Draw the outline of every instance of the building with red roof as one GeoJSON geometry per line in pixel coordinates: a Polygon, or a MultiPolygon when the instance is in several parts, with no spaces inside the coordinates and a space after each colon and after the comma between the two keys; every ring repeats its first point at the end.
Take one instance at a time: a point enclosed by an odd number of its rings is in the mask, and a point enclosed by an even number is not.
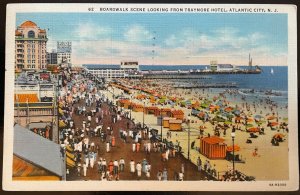
{"type": "Polygon", "coordinates": [[[40,29],[37,24],[31,21],[26,21],[16,28],[15,33],[15,71],[30,70],[42,70],[47,68],[47,58],[46,49],[48,39],[47,38],[46,29],[40,29]]]}

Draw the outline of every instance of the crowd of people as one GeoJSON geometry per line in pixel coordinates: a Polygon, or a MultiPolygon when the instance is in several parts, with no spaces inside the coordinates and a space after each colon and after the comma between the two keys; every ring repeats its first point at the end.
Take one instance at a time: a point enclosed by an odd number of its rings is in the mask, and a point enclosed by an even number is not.
{"type": "MultiPolygon", "coordinates": [[[[146,156],[153,153],[161,153],[161,159],[162,163],[177,156],[179,143],[176,148],[165,139],[159,139],[156,132],[152,131],[147,127],[128,119],[126,113],[118,109],[114,103],[107,98],[106,94],[98,90],[96,84],[91,80],[86,78],[80,74],[72,74],[69,69],[64,69],[62,76],[62,85],[59,91],[59,106],[60,142],[63,149],[72,162],[67,167],[67,174],[75,171],[78,178],[88,179],[89,172],[97,172],[99,180],[119,180],[122,172],[129,172],[138,179],[145,178],[150,179],[153,171],[150,163],[146,159],[138,160],[134,157],[127,163],[123,157],[116,159],[108,159],[100,154],[100,150],[110,153],[115,146],[118,138],[125,143],[132,145],[132,153],[144,152],[146,156]],[[115,124],[124,119],[128,120],[126,128],[121,128],[115,129],[115,124]],[[75,118],[82,120],[82,123],[78,121],[75,122],[75,118]],[[104,120],[109,122],[104,126],[104,120]],[[96,141],[97,139],[102,141],[103,143],[96,141]]],[[[157,180],[162,181],[169,180],[167,168],[163,168],[156,173],[157,180]]],[[[180,181],[184,181],[184,168],[175,173],[174,179],[180,181]]],[[[206,169],[199,169],[200,172],[206,169]]]]}

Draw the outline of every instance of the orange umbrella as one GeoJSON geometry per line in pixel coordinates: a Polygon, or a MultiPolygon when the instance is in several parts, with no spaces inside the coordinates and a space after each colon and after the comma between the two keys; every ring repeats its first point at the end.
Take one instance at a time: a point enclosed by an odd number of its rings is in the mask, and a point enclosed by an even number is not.
{"type": "Polygon", "coordinates": [[[232,107],[228,107],[226,108],[225,109],[226,112],[230,112],[234,109],[232,107]]]}
{"type": "Polygon", "coordinates": [[[285,137],[285,135],[281,133],[278,133],[273,136],[275,138],[281,138],[285,137]]]}
{"type": "Polygon", "coordinates": [[[272,126],[277,126],[278,124],[278,122],[272,122],[271,121],[270,126],[274,127],[272,126]]]}
{"type": "Polygon", "coordinates": [[[270,116],[266,119],[269,120],[273,120],[277,117],[273,116],[270,116]]]}
{"type": "Polygon", "coordinates": [[[234,146],[227,146],[227,151],[232,152],[234,149],[235,152],[240,151],[240,146],[236,145],[232,145],[234,146]]]}
{"type": "Polygon", "coordinates": [[[257,127],[253,127],[246,130],[249,132],[259,132],[259,129],[257,127]]]}
{"type": "Polygon", "coordinates": [[[252,118],[248,118],[247,121],[248,122],[253,122],[253,119],[252,118]]]}

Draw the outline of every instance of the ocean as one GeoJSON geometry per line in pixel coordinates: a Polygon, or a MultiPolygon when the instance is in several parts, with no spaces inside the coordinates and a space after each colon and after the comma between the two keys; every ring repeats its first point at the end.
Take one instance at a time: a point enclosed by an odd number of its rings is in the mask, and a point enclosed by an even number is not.
{"type": "MultiPolygon", "coordinates": [[[[287,104],[288,90],[288,66],[261,66],[262,72],[261,74],[226,74],[206,75],[202,77],[207,77],[207,79],[192,80],[180,79],[173,82],[181,83],[193,82],[206,83],[231,83],[233,82],[237,84],[239,90],[243,95],[247,96],[251,99],[258,97],[268,97],[277,102],[287,104]],[[265,91],[269,91],[272,90],[272,92],[278,93],[281,95],[266,95],[265,91]],[[250,90],[254,90],[254,93],[243,93],[250,90]],[[270,72],[273,68],[273,74],[270,72]]],[[[178,65],[174,66],[166,65],[140,65],[140,70],[188,70],[205,69],[205,65],[178,65]]],[[[220,92],[225,89],[213,89],[214,92],[220,92]]],[[[244,66],[239,67],[245,69],[249,67],[244,66]]]]}

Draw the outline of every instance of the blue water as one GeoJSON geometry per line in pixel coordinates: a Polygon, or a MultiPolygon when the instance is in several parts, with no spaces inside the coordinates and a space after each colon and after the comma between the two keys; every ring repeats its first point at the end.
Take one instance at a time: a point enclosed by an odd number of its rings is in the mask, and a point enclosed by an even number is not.
{"type": "MultiPolygon", "coordinates": [[[[261,98],[265,98],[267,97],[276,102],[282,105],[286,105],[288,98],[288,66],[261,66],[262,72],[261,74],[222,74],[208,75],[202,76],[210,79],[201,79],[195,80],[179,79],[172,82],[181,83],[197,82],[202,83],[231,83],[233,82],[237,84],[240,94],[245,96],[249,101],[257,101],[261,98]],[[264,93],[268,90],[272,90],[274,92],[278,92],[282,95],[279,96],[273,95],[267,95],[264,93]],[[243,92],[252,89],[256,91],[253,93],[245,93],[243,92]],[[271,73],[271,69],[273,69],[273,74],[271,73]]],[[[141,65],[139,69],[143,70],[198,70],[205,69],[206,65],[179,65],[173,66],[163,65],[161,66],[141,65]]],[[[211,90],[211,94],[217,94],[225,90],[216,88],[211,90]]],[[[247,69],[249,67],[243,66],[239,67],[243,69],[247,69]]],[[[209,66],[206,67],[209,68],[209,66]]]]}
{"type": "MultiPolygon", "coordinates": [[[[288,66],[261,66],[262,72],[261,74],[227,74],[209,75],[210,79],[205,80],[205,82],[223,83],[228,82],[233,82],[237,83],[239,89],[244,89],[267,90],[273,90],[282,92],[286,93],[288,89],[288,66]],[[271,74],[271,69],[273,69],[274,74],[271,74]]],[[[141,65],[140,68],[142,70],[178,70],[205,69],[205,66],[201,65],[178,65],[174,66],[162,65],[160,66],[156,65],[150,66],[152,65],[141,65]]],[[[203,79],[199,79],[199,82],[203,82],[203,79]]],[[[240,68],[248,68],[246,67],[240,66],[240,68]]]]}

